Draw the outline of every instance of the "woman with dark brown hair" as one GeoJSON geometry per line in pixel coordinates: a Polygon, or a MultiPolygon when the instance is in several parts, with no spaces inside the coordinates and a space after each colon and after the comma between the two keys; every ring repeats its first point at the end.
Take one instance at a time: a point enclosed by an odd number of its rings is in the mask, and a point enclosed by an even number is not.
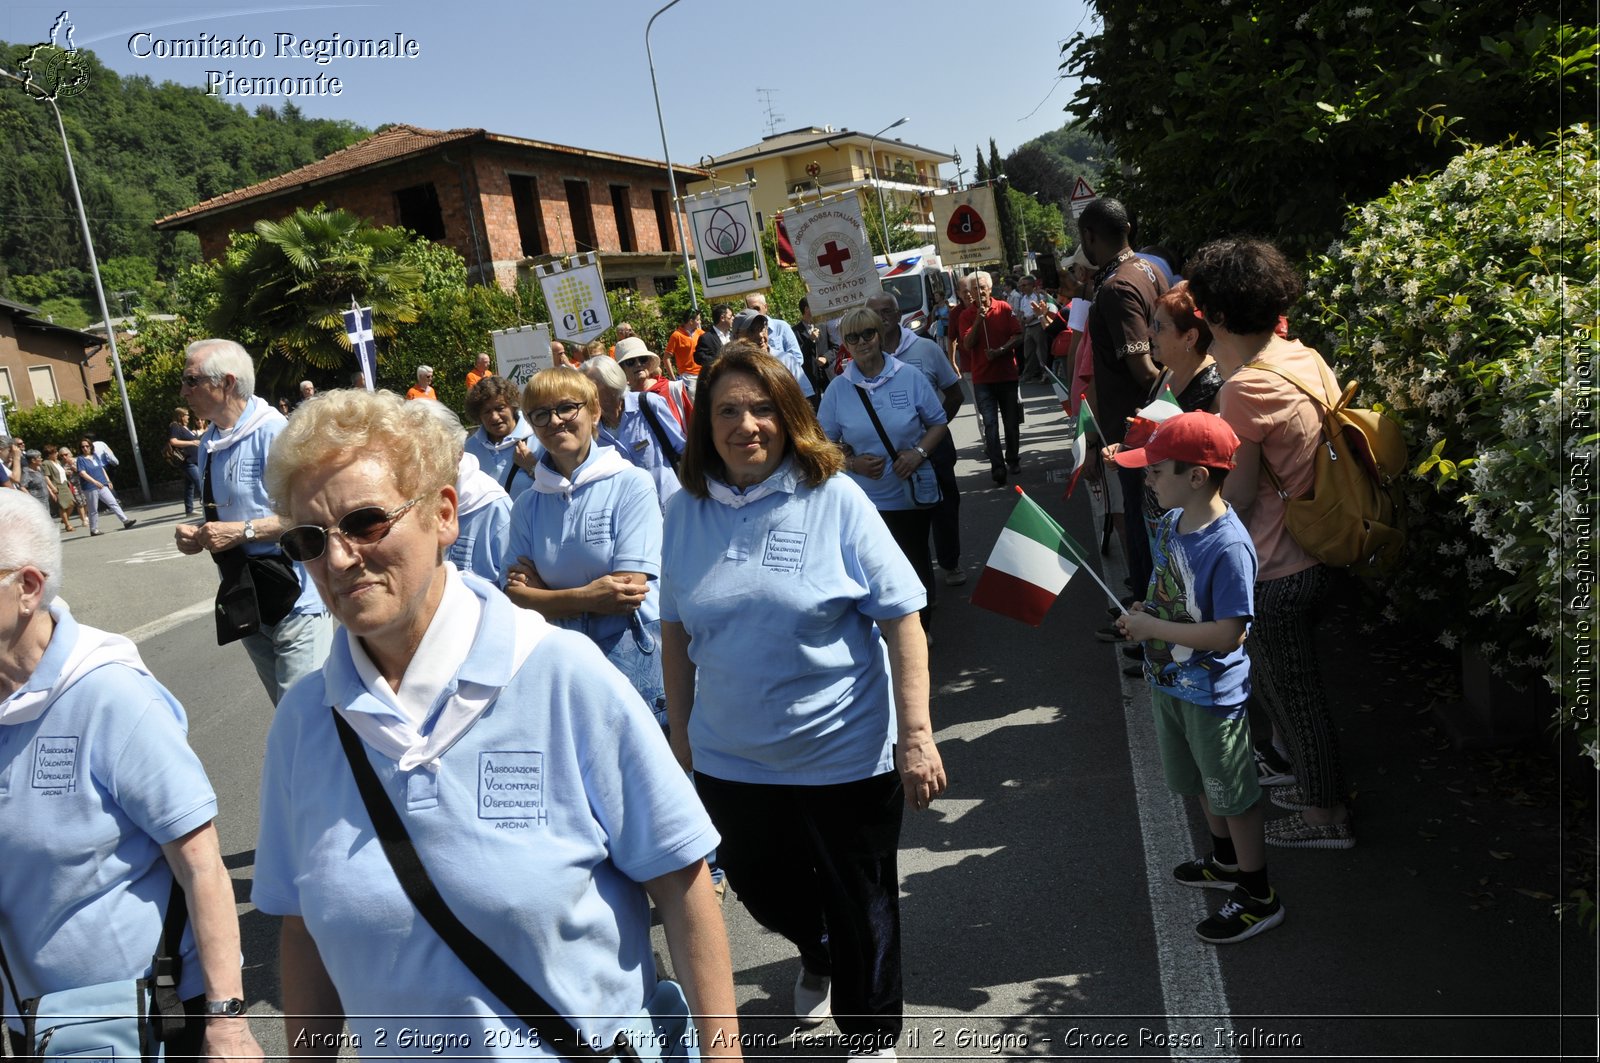
{"type": "Polygon", "coordinates": [[[1230,238],[1207,244],[1189,261],[1188,285],[1213,335],[1211,350],[1225,381],[1219,394],[1220,412],[1242,441],[1223,492],[1251,533],[1260,564],[1254,592],[1256,611],[1247,643],[1254,686],[1278,734],[1287,741],[1296,783],[1271,791],[1272,802],[1297,813],[1265,823],[1267,844],[1293,848],[1344,849],[1355,845],[1337,732],[1318,670],[1313,635],[1330,583],[1330,571],[1296,543],[1285,524],[1286,500],[1303,497],[1313,488],[1314,454],[1320,442],[1323,414],[1318,401],[1331,405],[1342,394],[1338,380],[1317,351],[1276,334],[1279,321],[1302,291],[1298,275],[1279,250],[1260,239],[1230,238]]]}
{"type": "Polygon", "coordinates": [[[842,472],[844,456],[825,436],[788,367],[746,343],[734,342],[702,374],[682,469],[683,490],[666,504],[660,606],[671,743],[723,838],[717,857],[736,893],[759,923],[789,939],[801,953],[793,1013],[802,1025],[816,1025],[833,1012],[851,1058],[892,1058],[902,1019],[897,853],[903,803],[925,810],[947,785],[929,721],[926,647],[916,615],[925,602],[925,590],[863,490],[842,472]]]}

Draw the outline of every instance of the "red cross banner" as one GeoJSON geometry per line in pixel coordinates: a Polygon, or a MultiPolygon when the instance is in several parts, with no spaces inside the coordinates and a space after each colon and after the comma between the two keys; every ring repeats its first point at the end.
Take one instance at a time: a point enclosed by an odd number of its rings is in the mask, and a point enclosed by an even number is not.
{"type": "Polygon", "coordinates": [[[856,191],[834,198],[786,213],[785,223],[794,251],[798,270],[807,287],[812,315],[821,318],[832,318],[850,309],[864,305],[867,298],[882,290],[856,191]]]}
{"type": "Polygon", "coordinates": [[[1000,261],[1003,256],[992,185],[981,185],[945,195],[934,195],[933,202],[935,235],[940,257],[946,266],[973,265],[1000,261]]]}

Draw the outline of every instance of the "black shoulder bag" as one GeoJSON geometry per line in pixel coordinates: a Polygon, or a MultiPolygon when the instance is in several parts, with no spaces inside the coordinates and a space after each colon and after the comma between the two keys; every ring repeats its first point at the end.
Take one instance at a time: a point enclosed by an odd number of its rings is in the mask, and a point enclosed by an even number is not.
{"type": "MultiPolygon", "coordinates": [[[[913,473],[909,481],[912,502],[918,508],[929,508],[938,504],[942,499],[942,492],[938,484],[936,475],[930,460],[925,459],[913,473]]],[[[892,466],[897,450],[887,434],[871,402],[867,390],[859,385],[853,385],[872,423],[887,451],[886,459],[892,466]]],[[[893,470],[884,470],[891,474],[893,470]]]]}
{"type": "MultiPolygon", "coordinates": [[[[218,645],[226,645],[259,631],[261,625],[276,625],[289,614],[302,591],[299,574],[290,560],[281,550],[259,555],[248,555],[242,545],[212,554],[221,576],[215,602],[215,616],[218,645]]],[[[220,520],[212,484],[212,460],[209,454],[204,458],[203,503],[207,521],[220,520]]]]}
{"type": "Polygon", "coordinates": [[[384,852],[404,892],[432,929],[478,980],[516,1015],[539,1039],[568,1060],[620,1059],[637,1062],[640,1057],[632,1044],[621,1033],[609,1051],[597,1051],[581,1038],[576,1029],[512,968],[455,916],[432,882],[402,820],[385,792],[355,732],[335,709],[330,707],[343,750],[349,763],[365,807],[384,852]]]}
{"type": "Polygon", "coordinates": [[[640,395],[639,408],[647,423],[657,444],[665,455],[674,472],[678,472],[681,456],[670,443],[656,414],[647,401],[648,392],[640,395]]]}

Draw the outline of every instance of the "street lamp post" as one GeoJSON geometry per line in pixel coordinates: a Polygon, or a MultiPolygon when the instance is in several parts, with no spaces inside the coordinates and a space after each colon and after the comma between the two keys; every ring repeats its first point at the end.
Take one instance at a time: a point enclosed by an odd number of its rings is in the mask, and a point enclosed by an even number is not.
{"type": "Polygon", "coordinates": [[[869,164],[872,170],[882,225],[885,257],[890,253],[889,230],[879,174],[874,152],[874,146],[876,139],[889,130],[900,126],[909,121],[908,117],[901,117],[878,131],[869,140],[869,164]]]}
{"type": "Polygon", "coordinates": [[[698,307],[683,220],[681,205],[678,199],[674,168],[672,163],[662,114],[650,40],[650,32],[656,18],[677,4],[680,0],[670,0],[648,19],[645,37],[647,56],[661,137],[669,178],[669,186],[685,271],[685,280],[689,290],[692,308],[697,311],[698,307]]]}
{"type": "MultiPolygon", "coordinates": [[[[76,176],[72,154],[60,111],[53,97],[43,96],[53,111],[63,143],[71,187],[90,264],[102,322],[105,324],[112,365],[119,392],[136,469],[145,503],[149,503],[152,497],[139,443],[115,337],[115,328],[111,323],[104,290],[85,210],[76,176]]],[[[27,86],[27,80],[10,71],[0,68],[0,75],[27,86]]]]}

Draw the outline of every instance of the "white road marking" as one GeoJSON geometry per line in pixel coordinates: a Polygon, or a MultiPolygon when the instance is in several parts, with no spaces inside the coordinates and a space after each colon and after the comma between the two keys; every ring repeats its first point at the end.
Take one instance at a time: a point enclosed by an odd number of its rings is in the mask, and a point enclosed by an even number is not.
{"type": "Polygon", "coordinates": [[[125,632],[124,636],[136,644],[146,641],[200,617],[211,614],[214,608],[214,599],[207,598],[175,612],[125,632]]]}
{"type": "Polygon", "coordinates": [[[148,549],[106,561],[105,564],[122,564],[131,565],[178,559],[184,556],[171,546],[148,549]]]}
{"type": "MultiPolygon", "coordinates": [[[[1210,914],[1208,902],[1222,900],[1217,891],[1188,889],[1171,880],[1170,869],[1195,855],[1184,800],[1165,787],[1146,681],[1122,675],[1122,699],[1156,944],[1157,960],[1168,1027],[1177,1044],[1184,1043],[1178,1035],[1193,1033],[1180,1024],[1181,1018],[1204,1018],[1221,1043],[1226,1043],[1232,1030],[1229,1001],[1215,948],[1194,937],[1193,927],[1210,914]]],[[[1111,583],[1128,575],[1119,542],[1113,542],[1113,554],[1104,561],[1103,576],[1111,583]]],[[[1119,645],[1111,648],[1119,673],[1124,661],[1119,645]]],[[[1173,1058],[1192,1058],[1189,1053],[1175,1046],[1168,1052],[1173,1058]]],[[[1206,1055],[1206,1061],[1234,1060],[1238,1057],[1206,1055]]],[[[1097,528],[1102,517],[1098,505],[1093,508],[1097,528]]]]}

